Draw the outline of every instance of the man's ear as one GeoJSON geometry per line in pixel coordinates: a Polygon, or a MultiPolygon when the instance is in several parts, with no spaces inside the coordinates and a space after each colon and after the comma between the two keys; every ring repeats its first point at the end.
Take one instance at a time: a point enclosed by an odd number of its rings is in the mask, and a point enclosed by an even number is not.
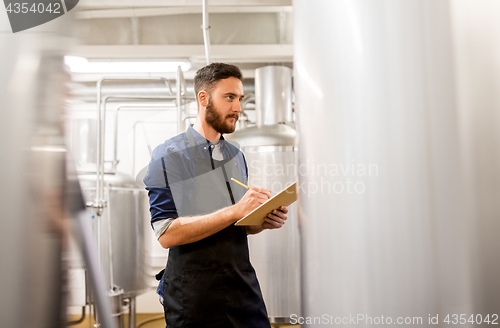
{"type": "Polygon", "coordinates": [[[200,92],[199,90],[197,97],[198,97],[198,101],[201,106],[206,107],[208,104],[209,95],[207,91],[203,90],[201,90],[200,92]]]}

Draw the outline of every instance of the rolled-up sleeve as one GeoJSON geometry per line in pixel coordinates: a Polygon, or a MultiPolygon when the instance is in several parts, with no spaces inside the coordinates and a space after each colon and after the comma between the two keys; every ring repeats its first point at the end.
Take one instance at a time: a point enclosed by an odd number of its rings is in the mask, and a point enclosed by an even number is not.
{"type": "Polygon", "coordinates": [[[176,219],[172,218],[168,218],[170,219],[162,219],[152,222],[152,224],[154,232],[156,239],[159,239],[168,228],[173,222],[176,219]]]}
{"type": "Polygon", "coordinates": [[[182,199],[178,197],[174,197],[174,192],[182,195],[182,190],[179,190],[179,183],[174,183],[179,179],[179,175],[177,171],[178,165],[175,160],[175,152],[170,149],[163,151],[160,147],[154,153],[149,165],[147,174],[144,179],[144,182],[148,191],[151,217],[151,223],[161,220],[168,219],[174,219],[178,217],[178,213],[177,208],[180,208],[182,199]],[[171,184],[176,184],[173,191],[171,184]]]}

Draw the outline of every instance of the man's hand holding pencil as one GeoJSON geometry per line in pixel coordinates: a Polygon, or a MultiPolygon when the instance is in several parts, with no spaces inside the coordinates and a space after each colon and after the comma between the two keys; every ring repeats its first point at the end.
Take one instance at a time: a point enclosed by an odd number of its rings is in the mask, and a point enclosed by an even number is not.
{"type": "MultiPolygon", "coordinates": [[[[265,188],[249,187],[234,178],[231,178],[232,181],[240,185],[248,190],[238,203],[235,206],[239,217],[242,218],[268,200],[271,196],[271,191],[265,188]]],[[[280,228],[284,225],[287,218],[288,206],[282,206],[278,209],[276,209],[269,213],[265,219],[265,222],[262,224],[261,229],[275,229],[280,228]]]]}

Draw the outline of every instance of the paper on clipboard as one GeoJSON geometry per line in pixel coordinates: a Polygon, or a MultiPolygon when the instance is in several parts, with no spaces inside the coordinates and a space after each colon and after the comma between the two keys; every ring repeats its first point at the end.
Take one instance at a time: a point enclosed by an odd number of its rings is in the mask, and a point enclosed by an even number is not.
{"type": "Polygon", "coordinates": [[[277,194],[258,207],[241,219],[234,224],[240,226],[256,225],[260,225],[264,222],[265,216],[273,210],[278,208],[281,206],[287,206],[291,204],[297,200],[296,181],[294,183],[277,194]]]}

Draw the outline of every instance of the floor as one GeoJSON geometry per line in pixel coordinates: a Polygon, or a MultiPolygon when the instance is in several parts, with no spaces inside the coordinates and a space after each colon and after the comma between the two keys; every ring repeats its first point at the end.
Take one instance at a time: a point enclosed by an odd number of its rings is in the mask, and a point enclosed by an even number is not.
{"type": "MultiPolygon", "coordinates": [[[[137,327],[144,328],[165,328],[165,323],[164,318],[162,313],[155,314],[153,313],[142,313],[137,315],[136,321],[137,327]]],[[[95,323],[93,319],[89,325],[89,320],[88,315],[83,322],[77,325],[68,326],[68,328],[94,328],[95,323]]],[[[124,327],[128,327],[128,315],[124,315],[124,327]]],[[[79,316],[70,316],[68,320],[77,320],[79,316]]]]}
{"type": "MultiPolygon", "coordinates": [[[[137,327],[144,328],[165,328],[165,322],[162,313],[155,314],[153,313],[141,313],[137,315],[136,321],[137,327]]],[[[94,328],[94,321],[93,319],[89,326],[88,314],[86,318],[82,323],[76,325],[68,326],[68,328],[94,328]]],[[[300,325],[281,325],[275,327],[286,328],[300,328],[300,325]]],[[[128,315],[124,315],[124,327],[128,327],[128,315]]],[[[79,316],[70,316],[68,320],[77,320],[79,316]]]]}

